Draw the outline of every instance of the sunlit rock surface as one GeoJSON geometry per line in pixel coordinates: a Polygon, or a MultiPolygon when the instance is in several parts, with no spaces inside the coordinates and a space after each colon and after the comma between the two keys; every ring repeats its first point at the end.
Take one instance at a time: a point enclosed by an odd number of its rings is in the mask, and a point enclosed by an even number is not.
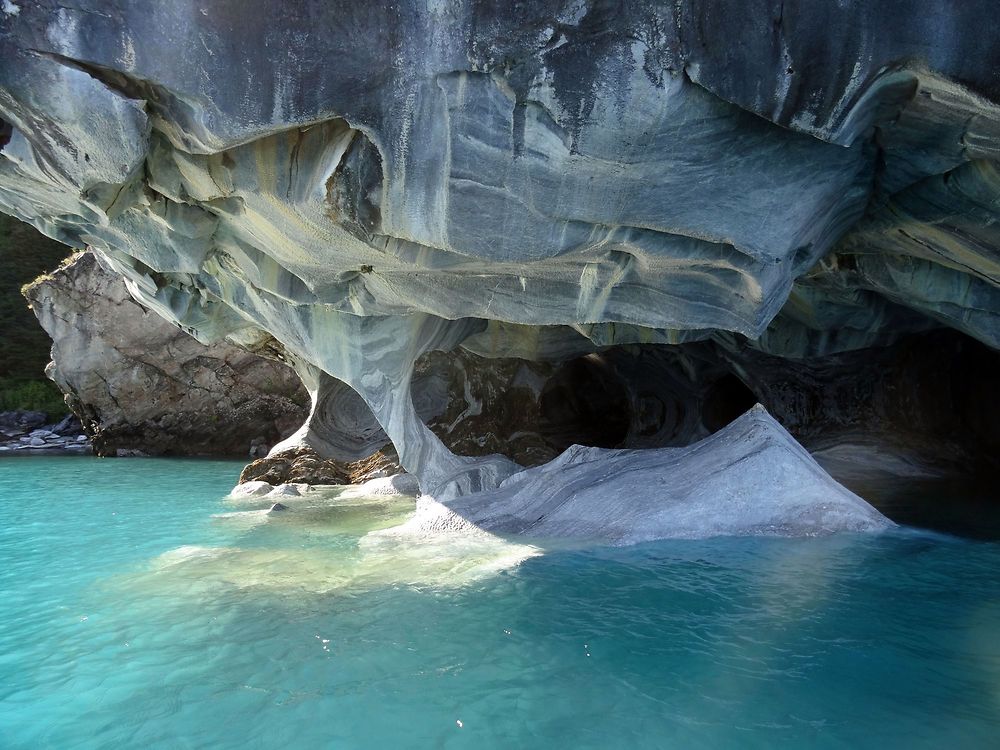
{"type": "Polygon", "coordinates": [[[212,516],[217,523],[249,532],[263,531],[262,526],[294,533],[295,543],[288,550],[273,546],[227,547],[187,546],[172,550],[157,559],[141,585],[154,585],[162,575],[180,574],[184,582],[222,583],[228,586],[275,588],[291,586],[295,592],[313,591],[327,593],[389,583],[456,587],[509,568],[543,552],[539,547],[483,533],[426,537],[415,544],[413,538],[369,533],[394,527],[413,513],[416,488],[409,474],[348,487],[334,486],[314,487],[297,495],[252,494],[260,487],[238,488],[225,502],[232,510],[212,516]],[[281,512],[270,512],[277,498],[286,509],[281,512]]]}
{"type": "Polygon", "coordinates": [[[428,497],[420,498],[414,518],[385,534],[425,536],[451,532],[490,532],[506,535],[520,535],[537,540],[568,538],[625,545],[666,538],[699,538],[723,535],[811,536],[842,531],[874,531],[894,525],[863,500],[835,482],[783,428],[759,405],[710,438],[686,447],[643,450],[612,450],[574,445],[552,462],[510,477],[495,491],[443,502],[428,497]]]}
{"type": "Polygon", "coordinates": [[[12,2],[0,14],[1,208],[72,246],[92,245],[125,277],[134,296],[208,343],[225,338],[251,348],[274,338],[320,405],[341,382],[359,395],[376,420],[351,436],[305,426],[313,443],[358,450],[386,437],[425,491],[449,496],[490,489],[521,468],[520,458],[457,455],[430,430],[411,391],[421,356],[462,346],[480,355],[558,362],[614,345],[674,344],[708,338],[794,360],[883,345],[906,333],[951,326],[995,348],[998,338],[997,151],[1000,50],[988,1],[902,0],[890,3],[693,0],[671,3],[544,0],[514,6],[481,2],[218,2],[12,2]]]}
{"type": "Polygon", "coordinates": [[[67,402],[87,430],[98,454],[197,455],[246,456],[254,450],[266,450],[291,432],[306,417],[308,398],[294,372],[284,365],[221,342],[206,346],[133,301],[119,278],[102,268],[93,254],[85,252],[25,289],[34,312],[53,340],[52,357],[47,373],[67,395],[67,402]]]}

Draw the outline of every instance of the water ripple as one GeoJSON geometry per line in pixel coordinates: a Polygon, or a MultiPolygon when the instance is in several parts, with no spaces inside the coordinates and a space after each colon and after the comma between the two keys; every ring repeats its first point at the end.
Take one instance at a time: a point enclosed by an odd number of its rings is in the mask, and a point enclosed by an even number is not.
{"type": "Polygon", "coordinates": [[[1000,545],[903,531],[878,537],[835,536],[828,539],[725,539],[663,542],[630,549],[561,549],[539,556],[537,548],[493,538],[410,545],[389,541],[359,545],[366,532],[397,523],[413,506],[406,498],[360,498],[336,491],[290,501],[288,512],[268,516],[262,507],[221,502],[239,469],[233,463],[39,458],[0,463],[0,748],[151,748],[398,747],[551,748],[992,747],[1000,731],[1000,545]]]}

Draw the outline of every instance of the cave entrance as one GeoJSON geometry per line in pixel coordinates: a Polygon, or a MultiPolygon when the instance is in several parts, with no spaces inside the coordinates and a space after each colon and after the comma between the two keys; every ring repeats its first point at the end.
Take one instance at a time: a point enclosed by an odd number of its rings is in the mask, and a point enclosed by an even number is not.
{"type": "Polygon", "coordinates": [[[632,414],[628,390],[612,366],[601,355],[592,354],[566,362],[547,382],[540,396],[541,434],[555,449],[561,451],[573,444],[610,448],[618,446],[628,437],[632,414]]]}
{"type": "Polygon", "coordinates": [[[713,384],[706,393],[702,413],[702,421],[705,428],[711,433],[720,430],[742,415],[758,402],[757,396],[734,374],[730,373],[724,376],[713,384]]]}

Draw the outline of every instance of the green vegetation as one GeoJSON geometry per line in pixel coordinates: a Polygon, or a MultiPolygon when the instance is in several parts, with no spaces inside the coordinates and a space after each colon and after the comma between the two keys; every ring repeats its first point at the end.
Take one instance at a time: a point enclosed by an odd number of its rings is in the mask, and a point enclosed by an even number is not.
{"type": "Polygon", "coordinates": [[[64,245],[43,236],[32,227],[6,215],[0,214],[0,411],[12,409],[34,409],[49,412],[52,417],[67,412],[58,389],[44,377],[44,368],[49,360],[50,340],[33,315],[20,291],[22,286],[57,266],[72,250],[64,245]]]}
{"type": "Polygon", "coordinates": [[[63,398],[63,395],[55,384],[47,379],[41,380],[25,380],[10,378],[0,378],[0,412],[12,410],[29,410],[46,412],[50,420],[55,420],[69,412],[63,398]]]}

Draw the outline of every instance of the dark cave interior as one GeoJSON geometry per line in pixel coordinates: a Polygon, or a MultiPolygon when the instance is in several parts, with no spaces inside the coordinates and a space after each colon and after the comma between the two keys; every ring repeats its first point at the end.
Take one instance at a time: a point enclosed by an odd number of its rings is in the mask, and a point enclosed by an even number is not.
{"type": "Polygon", "coordinates": [[[891,345],[803,360],[774,357],[747,347],[737,350],[710,341],[674,346],[640,345],[615,347],[569,360],[555,367],[537,399],[538,433],[556,453],[575,443],[606,448],[640,448],[687,445],[723,428],[759,401],[840,481],[898,521],[960,534],[1000,537],[1000,507],[991,497],[1000,449],[1000,403],[993,384],[1000,367],[1000,354],[951,328],[905,336],[891,345]]]}

